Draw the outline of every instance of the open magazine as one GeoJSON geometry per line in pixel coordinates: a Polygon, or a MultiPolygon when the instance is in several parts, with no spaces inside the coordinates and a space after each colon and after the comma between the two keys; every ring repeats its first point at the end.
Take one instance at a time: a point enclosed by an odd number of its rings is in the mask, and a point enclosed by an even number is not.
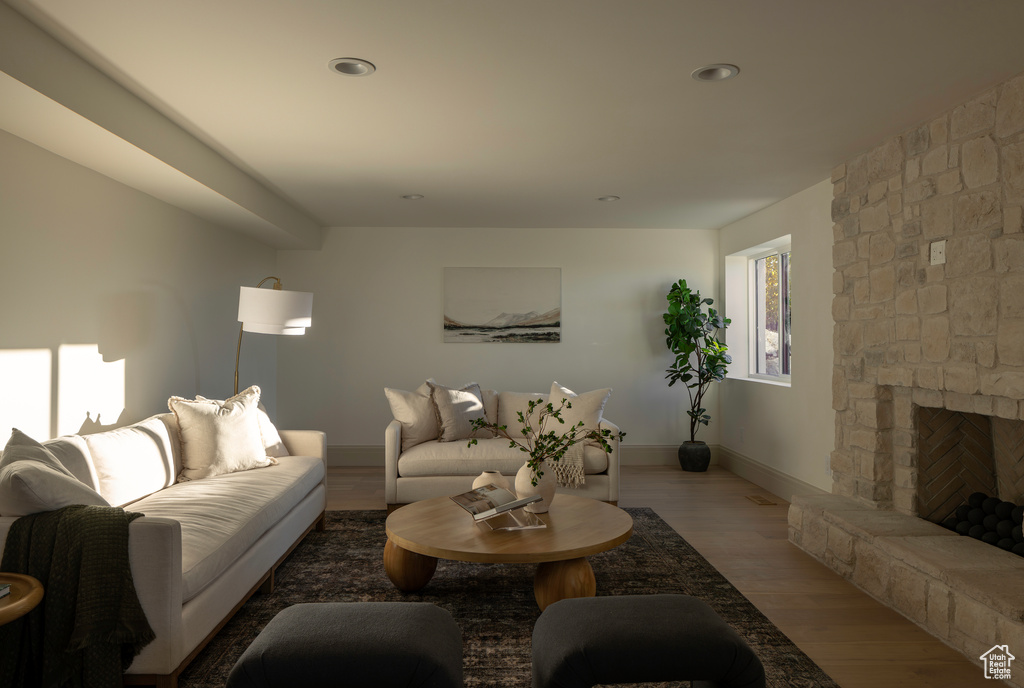
{"type": "Polygon", "coordinates": [[[473,516],[476,521],[488,521],[500,516],[504,526],[496,523],[490,527],[497,529],[514,525],[518,528],[546,527],[535,515],[522,511],[516,511],[529,504],[541,500],[540,495],[533,495],[519,499],[510,490],[489,484],[458,495],[452,496],[451,499],[473,516]],[[532,521],[541,525],[531,525],[532,521]]]}

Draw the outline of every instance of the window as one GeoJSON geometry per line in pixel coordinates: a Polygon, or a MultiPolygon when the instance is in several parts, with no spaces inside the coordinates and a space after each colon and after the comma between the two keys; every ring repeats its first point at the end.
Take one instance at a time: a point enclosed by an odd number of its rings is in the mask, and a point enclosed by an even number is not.
{"type": "Polygon", "coordinates": [[[733,363],[728,370],[728,377],[789,386],[791,382],[791,319],[792,269],[791,235],[785,235],[772,240],[725,255],[725,310],[732,323],[726,333],[726,342],[733,356],[733,363]]]}
{"type": "Polygon", "coordinates": [[[754,357],[751,373],[776,377],[789,376],[791,368],[791,271],[792,257],[790,248],[786,248],[750,259],[750,268],[753,274],[751,281],[754,287],[754,296],[750,316],[753,321],[751,351],[754,357]]]}

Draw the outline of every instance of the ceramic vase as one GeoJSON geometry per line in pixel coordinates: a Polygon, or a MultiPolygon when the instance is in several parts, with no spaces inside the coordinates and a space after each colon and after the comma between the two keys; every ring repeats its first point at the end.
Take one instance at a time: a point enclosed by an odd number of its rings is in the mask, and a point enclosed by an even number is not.
{"type": "Polygon", "coordinates": [[[524,464],[517,473],[515,481],[515,490],[517,497],[522,498],[535,494],[540,494],[543,500],[527,505],[524,509],[533,513],[546,513],[555,495],[556,481],[554,473],[546,463],[542,462],[540,466],[540,472],[544,474],[537,479],[537,486],[532,485],[533,471],[528,464],[524,464]]]}
{"type": "Polygon", "coordinates": [[[484,471],[472,482],[472,489],[474,489],[490,484],[512,491],[512,485],[509,480],[498,471],[484,471]]]}

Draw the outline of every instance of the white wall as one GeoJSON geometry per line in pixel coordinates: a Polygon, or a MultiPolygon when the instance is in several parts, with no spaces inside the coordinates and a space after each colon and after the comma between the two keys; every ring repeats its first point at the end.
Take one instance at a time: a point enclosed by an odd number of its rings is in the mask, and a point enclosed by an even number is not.
{"type": "MultiPolygon", "coordinates": [[[[832,410],[832,225],[831,214],[832,184],[827,180],[721,229],[719,246],[723,276],[725,256],[788,234],[792,235],[793,267],[792,324],[792,386],[786,387],[739,379],[726,379],[720,389],[721,441],[723,448],[763,466],[827,491],[831,491],[831,479],[827,471],[828,458],[834,444],[834,414],[832,410]]],[[[729,303],[725,303],[727,315],[736,319],[729,303]]]]}
{"type": "MultiPolygon", "coordinates": [[[[8,364],[17,358],[16,350],[50,351],[55,361],[61,344],[99,344],[102,350],[119,350],[124,354],[126,419],[133,421],[165,410],[169,395],[223,397],[231,394],[237,332],[238,285],[255,283],[275,270],[275,250],[198,218],[0,131],[0,324],[0,354],[8,364]]],[[[243,343],[242,384],[259,383],[273,412],[276,390],[276,344],[274,336],[249,335],[243,343]]],[[[31,382],[14,382],[9,367],[2,392],[7,399],[34,394],[31,382]]],[[[56,410],[59,370],[54,362],[51,407],[56,410]]],[[[4,441],[12,422],[0,417],[4,441]]],[[[109,425],[116,419],[103,414],[102,422],[109,425]]]]}
{"type": "MultiPolygon", "coordinates": [[[[457,385],[476,380],[483,386],[501,390],[547,392],[555,379],[578,393],[605,386],[615,389],[604,414],[627,432],[623,455],[632,447],[648,445],[678,446],[687,436],[685,389],[666,387],[663,371],[672,361],[664,342],[662,317],[669,285],[683,277],[707,295],[717,299],[718,267],[717,232],[691,230],[338,228],[327,230],[321,251],[281,251],[279,269],[289,288],[314,291],[313,325],[304,337],[282,338],[278,350],[280,424],[326,429],[329,445],[383,446],[383,431],[391,417],[383,387],[414,388],[431,376],[442,384],[457,385]],[[560,267],[562,271],[562,342],[555,344],[442,344],[443,267],[560,267]]],[[[718,441],[718,415],[715,399],[709,399],[714,422],[699,435],[711,445],[718,441]]]]}

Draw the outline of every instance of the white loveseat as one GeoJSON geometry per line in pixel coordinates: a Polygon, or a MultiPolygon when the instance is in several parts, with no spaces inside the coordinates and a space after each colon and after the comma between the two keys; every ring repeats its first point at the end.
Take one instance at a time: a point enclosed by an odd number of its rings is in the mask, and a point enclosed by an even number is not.
{"type": "MultiPolygon", "coordinates": [[[[385,429],[385,499],[389,512],[403,505],[425,499],[456,494],[469,490],[475,478],[486,470],[498,470],[512,481],[529,456],[523,452],[510,446],[508,440],[478,433],[476,446],[468,446],[468,439],[441,441],[437,439],[436,420],[433,432],[428,428],[435,408],[419,398],[431,399],[429,383],[412,392],[388,389],[386,393],[395,416],[385,429]],[[409,434],[416,435],[410,442],[409,434]]],[[[612,450],[608,453],[598,446],[586,445],[583,453],[585,484],[576,488],[557,487],[557,492],[580,495],[615,504],[619,497],[619,428],[602,416],[603,400],[596,414],[599,430],[609,430],[614,436],[607,438],[612,450]]],[[[529,400],[549,399],[550,393],[499,392],[494,390],[480,390],[487,419],[507,427],[513,435],[520,429],[516,414],[520,411],[525,413],[529,400]]],[[[562,401],[555,398],[556,406],[562,401]]]]}
{"type": "MultiPolygon", "coordinates": [[[[323,527],[326,503],[324,433],[316,431],[280,431],[283,448],[276,465],[177,483],[182,467],[177,418],[169,413],[156,415],[134,425],[92,435],[63,437],[43,443],[78,480],[91,487],[112,505],[144,514],[129,525],[129,551],[133,578],[141,604],[156,638],[136,657],[125,676],[125,682],[175,688],[178,674],[253,592],[272,588],[275,568],[314,526],[323,527]]],[[[0,517],[0,555],[10,528],[16,517],[0,517]]]]}

